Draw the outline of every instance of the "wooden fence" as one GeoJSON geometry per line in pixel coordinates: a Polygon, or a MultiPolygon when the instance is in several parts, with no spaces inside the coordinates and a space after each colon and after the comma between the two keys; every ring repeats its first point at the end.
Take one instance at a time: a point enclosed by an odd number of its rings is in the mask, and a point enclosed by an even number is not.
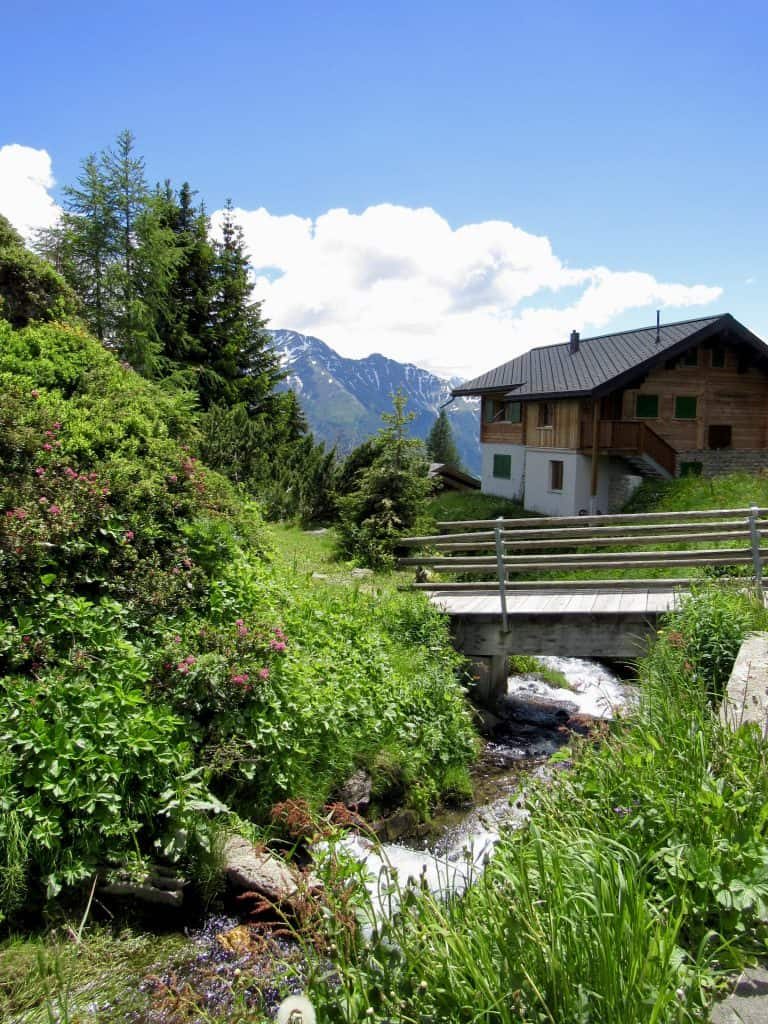
{"type": "Polygon", "coordinates": [[[676,571],[686,568],[751,565],[758,592],[762,598],[762,567],[768,556],[768,547],[762,547],[768,537],[768,508],[753,508],[640,514],[484,520],[436,524],[443,532],[431,536],[403,538],[401,546],[423,552],[398,558],[399,566],[412,566],[435,573],[483,577],[479,579],[416,581],[414,587],[434,591],[501,592],[503,605],[506,590],[523,589],[666,588],[690,584],[690,575],[627,579],[538,580],[537,575],[588,570],[629,570],[662,569],[676,571]]]}

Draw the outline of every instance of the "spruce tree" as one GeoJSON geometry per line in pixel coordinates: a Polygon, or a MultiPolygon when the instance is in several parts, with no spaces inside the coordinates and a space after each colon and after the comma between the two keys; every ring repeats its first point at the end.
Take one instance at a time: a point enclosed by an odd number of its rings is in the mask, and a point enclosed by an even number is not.
{"type": "Polygon", "coordinates": [[[426,439],[426,446],[427,452],[432,461],[457,467],[461,466],[460,457],[456,447],[450,422],[445,408],[442,407],[426,439]]]}
{"type": "Polygon", "coordinates": [[[409,436],[407,428],[415,414],[405,412],[406,398],[400,390],[392,396],[394,412],[382,414],[384,425],[379,431],[375,443],[375,454],[372,463],[360,472],[356,489],[339,500],[339,546],[341,555],[354,558],[372,567],[387,567],[393,565],[393,553],[398,537],[412,529],[425,510],[431,487],[427,474],[427,464],[421,442],[409,436]]]}
{"type": "Polygon", "coordinates": [[[262,317],[260,303],[251,299],[251,286],[246,248],[242,230],[234,219],[231,201],[227,201],[221,239],[214,245],[213,292],[207,336],[206,378],[201,390],[201,400],[205,408],[214,403],[229,405],[244,403],[251,413],[267,411],[277,385],[283,378],[279,355],[274,349],[270,335],[265,332],[266,321],[262,317]]]}

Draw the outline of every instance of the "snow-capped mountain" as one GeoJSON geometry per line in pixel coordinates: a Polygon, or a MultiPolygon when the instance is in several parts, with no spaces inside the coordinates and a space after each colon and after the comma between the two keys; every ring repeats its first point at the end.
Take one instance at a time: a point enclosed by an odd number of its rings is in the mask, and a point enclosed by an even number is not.
{"type": "MultiPolygon", "coordinates": [[[[451,387],[461,384],[459,379],[446,380],[411,364],[404,364],[375,353],[363,359],[350,359],[341,356],[320,339],[289,330],[272,330],[275,348],[281,353],[287,374],[286,385],[296,391],[313,432],[317,438],[337,447],[342,452],[348,451],[376,432],[382,426],[381,413],[392,411],[391,395],[401,387],[408,400],[405,411],[416,414],[410,429],[413,436],[425,439],[438,414],[440,406],[449,400],[451,387]]],[[[478,403],[476,399],[457,398],[447,409],[458,451],[467,470],[478,474],[480,466],[478,403]]]]}

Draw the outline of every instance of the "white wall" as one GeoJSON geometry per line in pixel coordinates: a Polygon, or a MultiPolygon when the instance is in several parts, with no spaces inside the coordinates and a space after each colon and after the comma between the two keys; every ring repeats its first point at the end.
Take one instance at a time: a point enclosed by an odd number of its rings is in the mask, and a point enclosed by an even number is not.
{"type": "Polygon", "coordinates": [[[598,469],[598,490],[594,504],[591,499],[591,457],[569,449],[535,448],[518,445],[482,444],[482,492],[512,499],[522,499],[525,509],[553,516],[563,516],[595,511],[605,514],[615,511],[614,505],[617,494],[628,492],[626,497],[641,479],[631,474],[627,465],[620,459],[600,457],[598,469]],[[493,477],[493,458],[495,454],[511,455],[511,479],[493,477]],[[555,460],[563,461],[563,486],[561,491],[552,491],[549,486],[550,478],[549,462],[555,460]]]}
{"type": "Polygon", "coordinates": [[[481,472],[481,492],[511,499],[521,499],[524,487],[525,446],[521,445],[487,444],[481,444],[482,467],[481,472]],[[511,479],[497,478],[493,476],[494,454],[511,455],[511,479]]]}

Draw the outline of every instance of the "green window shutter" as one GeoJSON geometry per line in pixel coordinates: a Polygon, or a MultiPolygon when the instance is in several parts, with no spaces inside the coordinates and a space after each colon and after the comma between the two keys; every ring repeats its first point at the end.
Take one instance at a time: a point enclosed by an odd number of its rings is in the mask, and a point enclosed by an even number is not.
{"type": "Polygon", "coordinates": [[[511,479],[511,455],[505,454],[494,454],[493,461],[493,478],[511,479]]]}
{"type": "Polygon", "coordinates": [[[676,419],[695,419],[697,415],[697,398],[690,396],[676,396],[675,403],[674,415],[676,419]]]}
{"type": "Polygon", "coordinates": [[[508,421],[512,423],[520,423],[522,419],[522,402],[513,401],[513,402],[508,403],[508,421]]]}
{"type": "Polygon", "coordinates": [[[636,398],[636,416],[639,418],[658,418],[658,413],[659,400],[657,395],[642,394],[638,394],[636,398]]]}

